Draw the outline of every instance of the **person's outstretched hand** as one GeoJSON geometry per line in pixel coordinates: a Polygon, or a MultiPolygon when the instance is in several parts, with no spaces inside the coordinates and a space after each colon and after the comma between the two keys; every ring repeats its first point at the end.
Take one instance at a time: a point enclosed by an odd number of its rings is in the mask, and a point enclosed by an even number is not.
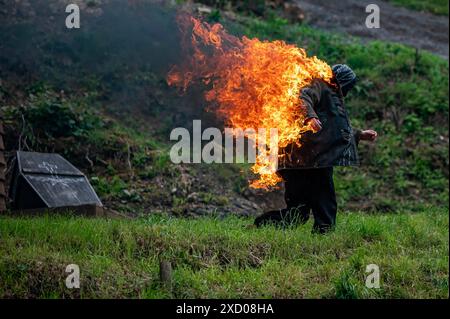
{"type": "Polygon", "coordinates": [[[309,125],[313,130],[315,132],[317,132],[321,130],[322,128],[322,124],[319,119],[315,118],[308,118],[305,122],[305,124],[309,125]]]}
{"type": "Polygon", "coordinates": [[[364,140],[373,142],[374,141],[375,141],[378,135],[376,131],[372,130],[363,130],[360,135],[360,140],[364,140]]]}

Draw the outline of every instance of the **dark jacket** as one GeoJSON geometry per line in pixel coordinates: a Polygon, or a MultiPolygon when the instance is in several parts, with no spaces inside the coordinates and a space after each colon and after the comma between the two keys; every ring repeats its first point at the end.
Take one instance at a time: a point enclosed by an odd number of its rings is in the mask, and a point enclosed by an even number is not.
{"type": "Polygon", "coordinates": [[[310,132],[306,132],[300,137],[301,148],[294,143],[280,150],[280,155],[278,169],[289,168],[314,168],[338,166],[354,166],[359,165],[359,161],[357,151],[357,144],[359,141],[360,130],[353,130],[350,124],[347,111],[345,107],[341,90],[332,86],[321,80],[315,80],[311,85],[303,89],[300,97],[306,110],[305,118],[318,118],[322,124],[322,130],[316,133],[310,132]]]}

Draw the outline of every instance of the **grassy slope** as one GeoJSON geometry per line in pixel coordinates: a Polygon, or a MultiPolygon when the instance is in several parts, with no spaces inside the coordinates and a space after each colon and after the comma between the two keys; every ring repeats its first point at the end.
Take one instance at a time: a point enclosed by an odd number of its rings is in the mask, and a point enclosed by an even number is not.
{"type": "Polygon", "coordinates": [[[409,8],[415,10],[424,11],[436,14],[443,15],[449,15],[449,4],[448,0],[429,0],[425,1],[417,0],[388,0],[397,5],[409,8]]]}
{"type": "Polygon", "coordinates": [[[340,226],[335,233],[327,236],[310,234],[310,223],[302,227],[281,231],[270,227],[261,230],[244,228],[251,221],[247,219],[229,218],[221,220],[207,218],[194,220],[153,217],[134,221],[100,220],[52,217],[34,218],[0,218],[0,274],[0,297],[101,297],[130,297],[153,298],[167,297],[190,298],[200,297],[311,298],[448,298],[448,213],[444,210],[430,210],[422,213],[406,215],[375,215],[347,214],[339,217],[340,226]],[[161,287],[158,278],[158,255],[174,264],[172,295],[161,287]],[[77,293],[64,287],[65,266],[72,263],[79,264],[81,271],[81,290],[77,293]],[[365,289],[366,264],[378,264],[381,272],[381,289],[365,289]]]}

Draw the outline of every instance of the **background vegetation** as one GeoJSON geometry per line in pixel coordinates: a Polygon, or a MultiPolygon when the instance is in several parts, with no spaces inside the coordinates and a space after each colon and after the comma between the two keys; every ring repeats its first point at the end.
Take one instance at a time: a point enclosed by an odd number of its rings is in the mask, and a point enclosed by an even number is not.
{"type": "Polygon", "coordinates": [[[449,2],[445,0],[432,0],[428,1],[410,0],[388,0],[397,5],[406,7],[411,9],[423,11],[441,15],[449,15],[449,2]]]}

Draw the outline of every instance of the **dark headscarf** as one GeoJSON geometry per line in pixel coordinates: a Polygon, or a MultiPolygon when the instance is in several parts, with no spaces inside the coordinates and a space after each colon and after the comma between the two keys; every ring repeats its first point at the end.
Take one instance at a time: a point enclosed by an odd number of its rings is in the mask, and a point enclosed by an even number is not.
{"type": "Polygon", "coordinates": [[[353,88],[356,82],[356,75],[352,69],[348,66],[344,64],[337,64],[332,67],[332,70],[337,82],[342,90],[342,93],[345,97],[349,91],[353,88]]]}

